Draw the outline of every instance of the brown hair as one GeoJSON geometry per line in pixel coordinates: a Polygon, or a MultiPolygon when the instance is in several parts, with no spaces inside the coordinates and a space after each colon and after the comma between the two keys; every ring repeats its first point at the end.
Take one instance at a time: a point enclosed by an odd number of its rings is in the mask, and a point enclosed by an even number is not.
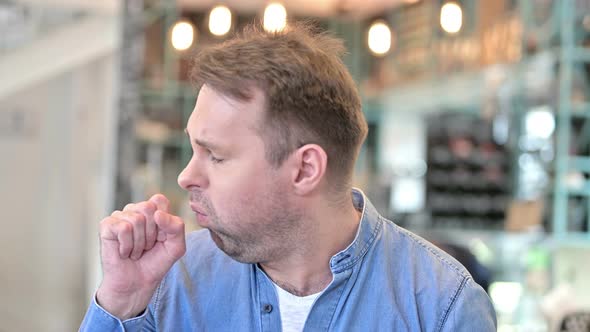
{"type": "Polygon", "coordinates": [[[354,166],[361,145],[367,134],[367,124],[361,109],[361,101],[353,79],[340,58],[344,51],[343,43],[325,33],[315,33],[308,23],[297,23],[280,32],[269,33],[254,25],[247,26],[240,34],[228,41],[200,51],[194,60],[191,76],[199,89],[203,84],[239,100],[250,100],[253,85],[264,92],[266,104],[265,124],[259,128],[265,143],[267,160],[276,167],[280,166],[290,153],[304,144],[314,143],[320,145],[326,152],[328,157],[327,176],[337,181],[337,187],[343,189],[350,185],[354,166]]]}

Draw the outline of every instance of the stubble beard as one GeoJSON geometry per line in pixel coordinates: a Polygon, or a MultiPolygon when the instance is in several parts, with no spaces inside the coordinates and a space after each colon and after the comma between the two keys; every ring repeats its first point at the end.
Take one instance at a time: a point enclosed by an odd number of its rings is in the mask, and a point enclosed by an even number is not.
{"type": "Polygon", "coordinates": [[[275,192],[258,201],[265,203],[261,207],[254,204],[234,208],[228,217],[220,217],[210,203],[205,199],[201,198],[202,205],[206,206],[210,223],[209,231],[212,239],[223,252],[237,261],[244,263],[263,263],[280,259],[296,250],[297,246],[305,232],[302,221],[302,212],[297,212],[279,192],[275,192]],[[231,229],[224,225],[232,225],[231,229]]]}

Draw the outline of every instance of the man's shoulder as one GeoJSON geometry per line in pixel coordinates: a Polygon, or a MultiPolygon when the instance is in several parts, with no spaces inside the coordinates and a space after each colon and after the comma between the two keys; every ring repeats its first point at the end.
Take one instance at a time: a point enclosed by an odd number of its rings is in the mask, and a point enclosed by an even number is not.
{"type": "Polygon", "coordinates": [[[381,291],[394,297],[401,297],[406,301],[415,301],[412,307],[418,308],[417,316],[434,324],[440,331],[444,326],[457,324],[458,318],[451,315],[453,308],[459,306],[459,311],[466,312],[465,303],[472,303],[474,315],[491,313],[489,317],[493,317],[493,308],[484,290],[474,282],[472,277],[465,267],[454,258],[422,237],[383,218],[384,225],[382,234],[377,252],[382,252],[383,257],[379,263],[384,266],[387,277],[380,283],[390,290],[389,292],[381,291]]]}
{"type": "Polygon", "coordinates": [[[384,219],[383,244],[386,248],[386,252],[389,257],[398,267],[400,263],[407,269],[400,270],[396,269],[402,273],[406,272],[418,274],[426,274],[432,276],[437,276],[436,280],[442,283],[462,283],[471,276],[465,267],[454,258],[427,240],[416,234],[408,230],[397,225],[391,221],[384,219]]]}

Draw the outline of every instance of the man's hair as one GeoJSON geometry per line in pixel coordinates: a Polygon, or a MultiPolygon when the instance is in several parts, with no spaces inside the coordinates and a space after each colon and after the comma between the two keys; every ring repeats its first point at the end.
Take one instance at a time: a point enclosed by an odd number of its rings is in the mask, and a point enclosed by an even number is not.
{"type": "Polygon", "coordinates": [[[263,125],[258,129],[265,143],[266,158],[273,166],[278,167],[296,149],[306,144],[314,143],[322,147],[328,155],[327,177],[334,180],[337,188],[345,189],[349,186],[360,147],[367,134],[367,124],[361,109],[361,101],[354,81],[340,58],[345,51],[342,41],[326,34],[314,32],[309,23],[299,23],[290,26],[282,32],[266,32],[256,25],[250,25],[234,38],[201,51],[195,56],[191,77],[199,89],[204,83],[218,92],[246,102],[252,98],[252,87],[258,88],[264,93],[266,106],[263,125]]]}

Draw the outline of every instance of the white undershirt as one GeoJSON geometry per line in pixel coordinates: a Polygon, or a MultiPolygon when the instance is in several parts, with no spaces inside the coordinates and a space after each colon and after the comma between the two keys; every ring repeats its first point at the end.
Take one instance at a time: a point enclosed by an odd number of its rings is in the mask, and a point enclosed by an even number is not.
{"type": "Polygon", "coordinates": [[[305,322],[313,304],[316,299],[324,291],[302,297],[296,296],[284,290],[273,282],[277,291],[279,304],[279,308],[281,319],[283,332],[302,332],[305,322]]]}

